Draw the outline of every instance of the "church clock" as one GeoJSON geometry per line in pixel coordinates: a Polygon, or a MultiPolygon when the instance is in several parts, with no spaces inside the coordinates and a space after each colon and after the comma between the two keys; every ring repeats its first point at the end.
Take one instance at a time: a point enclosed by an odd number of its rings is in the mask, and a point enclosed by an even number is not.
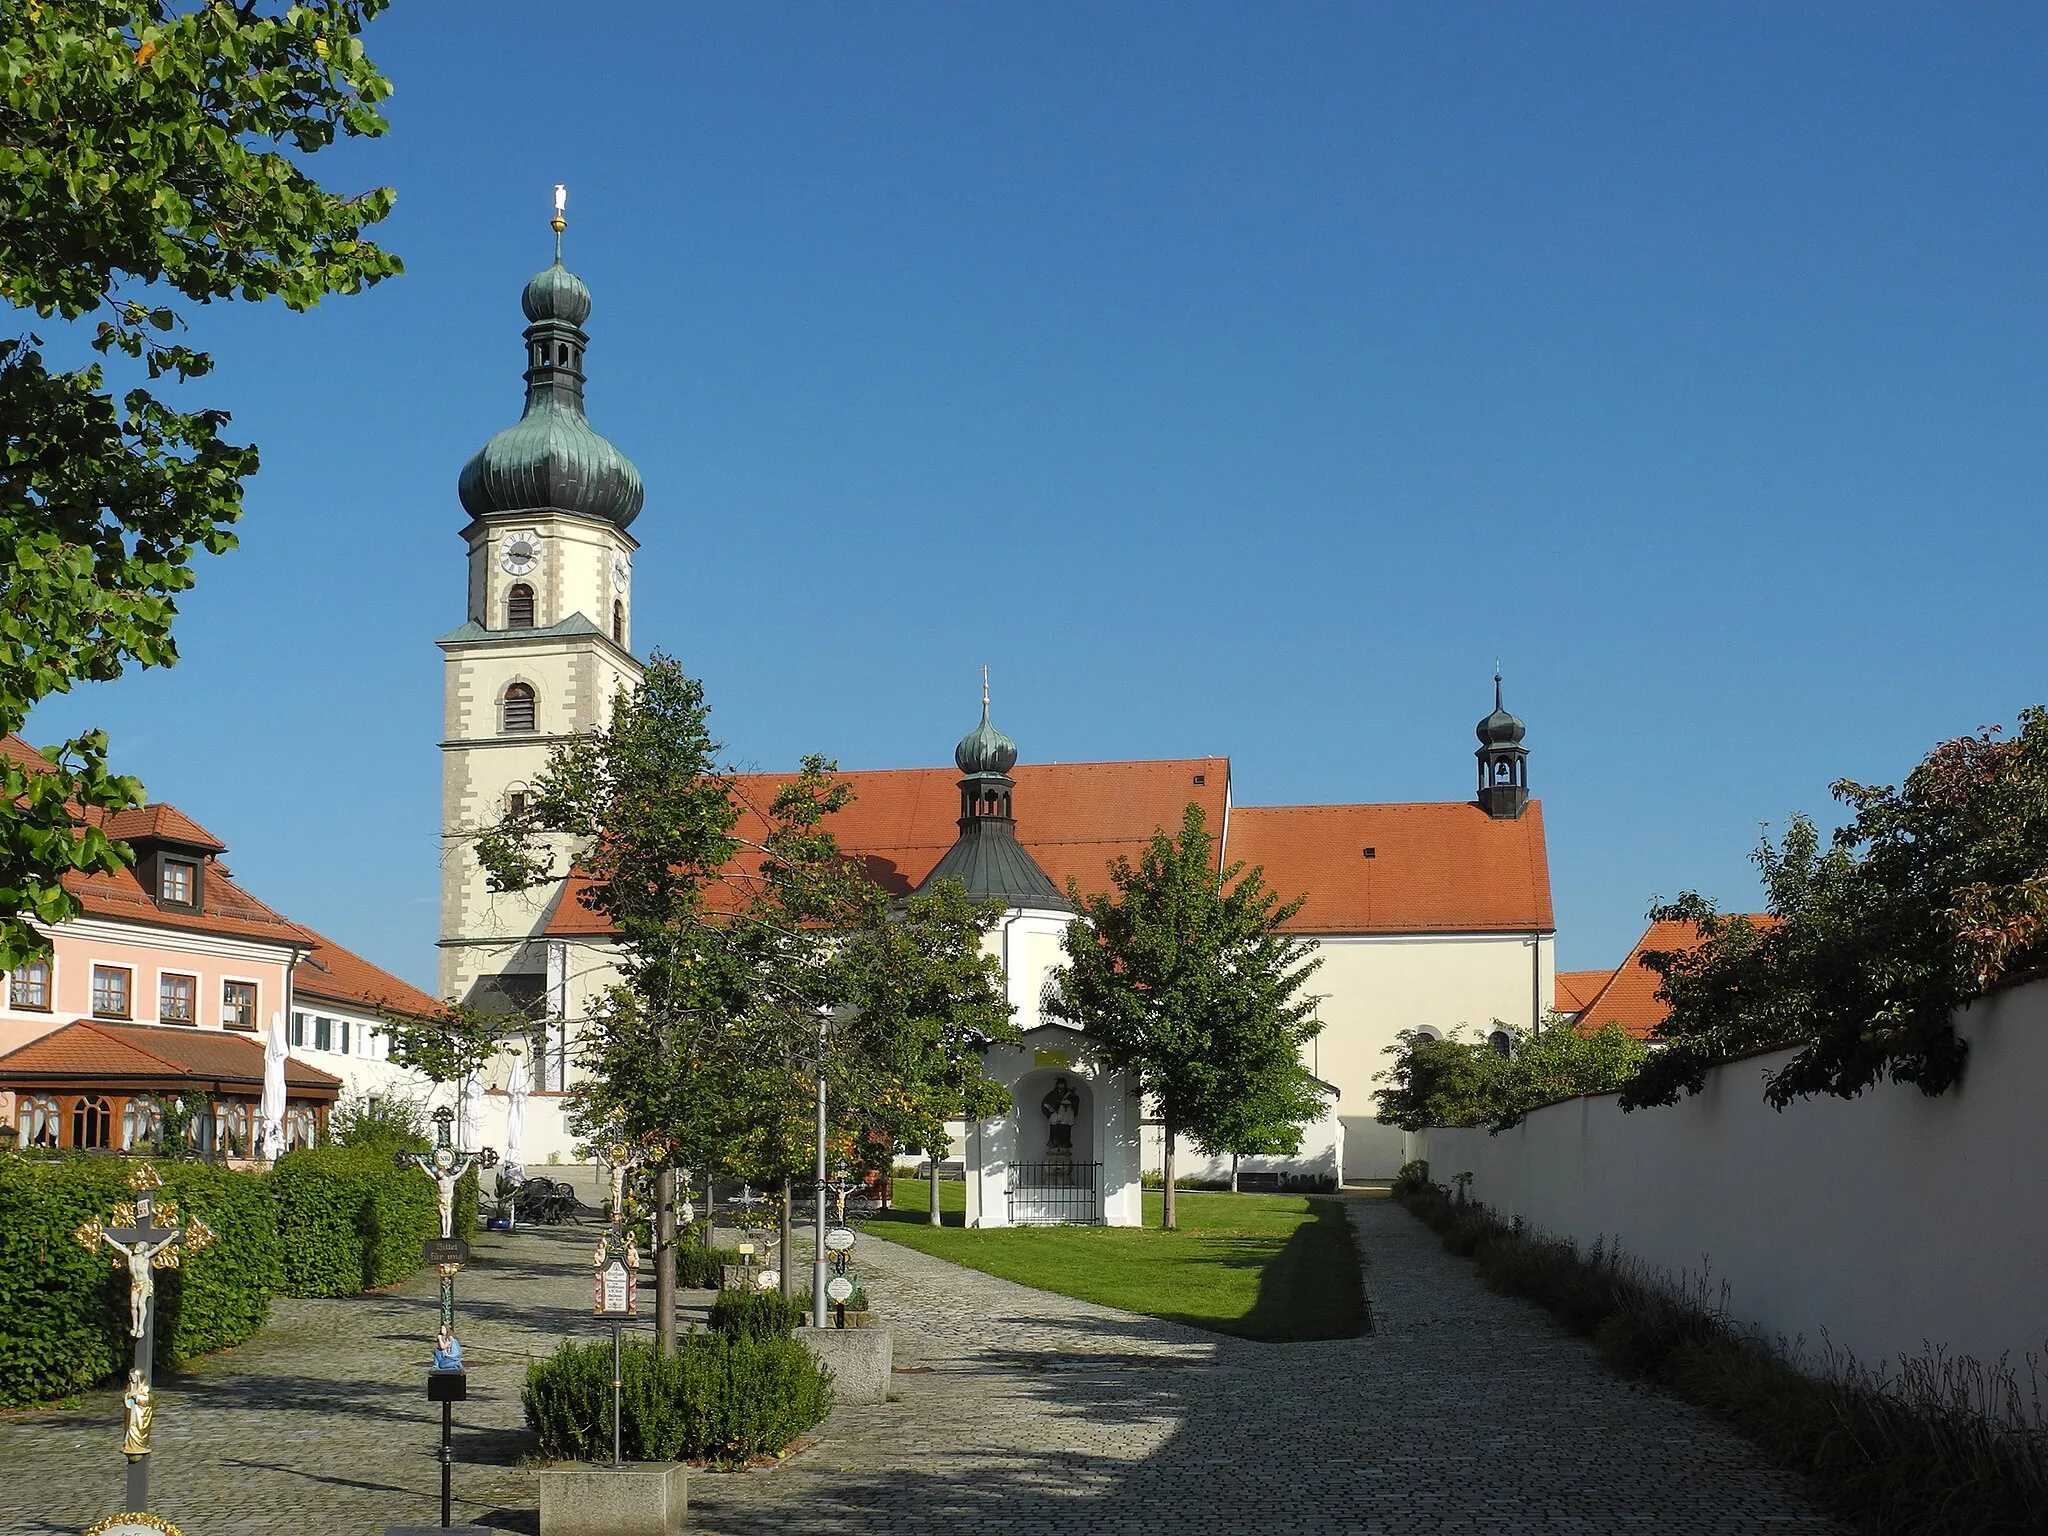
{"type": "Polygon", "coordinates": [[[532,573],[539,565],[539,537],[529,530],[508,534],[500,543],[500,565],[508,575],[521,576],[532,573]]]}
{"type": "Polygon", "coordinates": [[[630,560],[624,551],[614,553],[612,563],[612,583],[616,592],[624,593],[630,580],[631,570],[630,560]]]}

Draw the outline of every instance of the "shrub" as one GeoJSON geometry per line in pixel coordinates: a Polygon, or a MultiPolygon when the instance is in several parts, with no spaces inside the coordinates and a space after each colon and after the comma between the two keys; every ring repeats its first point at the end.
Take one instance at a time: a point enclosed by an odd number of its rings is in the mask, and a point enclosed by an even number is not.
{"type": "Polygon", "coordinates": [[[741,1260],[737,1250],[721,1248],[704,1248],[691,1243],[678,1247],[676,1257],[678,1287],[690,1289],[717,1289],[723,1286],[723,1273],[725,1266],[738,1264],[741,1260]]]}
{"type": "Polygon", "coordinates": [[[787,1338],[808,1316],[808,1307],[796,1298],[785,1298],[777,1291],[730,1288],[721,1290],[711,1310],[709,1320],[712,1330],[730,1337],[753,1339],[787,1338]]]}
{"type": "Polygon", "coordinates": [[[400,1149],[424,1150],[432,1145],[432,1131],[423,1102],[389,1094],[379,1095],[344,1093],[330,1112],[328,1123],[330,1141],[344,1146],[357,1147],[379,1146],[390,1152],[400,1149]]]}
{"type": "MultiPolygon", "coordinates": [[[[108,1218],[116,1201],[133,1198],[124,1182],[136,1164],[111,1158],[40,1160],[0,1158],[0,1382],[0,1405],[30,1405],[75,1392],[125,1371],[130,1356],[125,1265],[117,1271],[107,1251],[89,1253],[72,1235],[90,1217],[108,1218]]],[[[262,1326],[282,1280],[278,1231],[262,1175],[194,1164],[165,1163],[160,1197],[175,1201],[181,1214],[200,1217],[216,1233],[215,1242],[174,1269],[157,1270],[156,1361],[166,1367],[247,1338],[262,1326]]]]}
{"type": "MultiPolygon", "coordinates": [[[[284,1243],[286,1290],[298,1296],[348,1296],[400,1281],[421,1267],[423,1240],[439,1235],[438,1199],[434,1183],[416,1169],[396,1168],[389,1144],[329,1146],[289,1153],[275,1165],[271,1177],[278,1208],[278,1229],[284,1243]]],[[[473,1168],[456,1188],[454,1234],[467,1238],[474,1233],[477,1177],[473,1168]]]]}
{"type": "MultiPolygon", "coordinates": [[[[792,1338],[752,1339],[694,1332],[680,1341],[676,1355],[664,1358],[650,1341],[630,1340],[623,1350],[621,1402],[623,1455],[639,1462],[699,1459],[732,1464],[784,1451],[799,1435],[821,1421],[830,1405],[830,1376],[803,1345],[792,1338]]],[[[521,1398],[526,1418],[545,1456],[596,1460],[610,1458],[612,1441],[611,1356],[609,1343],[564,1342],[553,1356],[530,1366],[521,1398]]]]}

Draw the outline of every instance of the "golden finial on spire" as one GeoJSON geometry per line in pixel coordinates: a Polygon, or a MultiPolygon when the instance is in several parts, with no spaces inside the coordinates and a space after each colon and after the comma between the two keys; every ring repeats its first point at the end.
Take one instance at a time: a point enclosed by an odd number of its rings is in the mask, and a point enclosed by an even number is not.
{"type": "Polygon", "coordinates": [[[562,233],[565,229],[566,185],[558,183],[554,185],[554,212],[551,221],[551,227],[555,234],[556,246],[556,261],[560,262],[562,233]]]}

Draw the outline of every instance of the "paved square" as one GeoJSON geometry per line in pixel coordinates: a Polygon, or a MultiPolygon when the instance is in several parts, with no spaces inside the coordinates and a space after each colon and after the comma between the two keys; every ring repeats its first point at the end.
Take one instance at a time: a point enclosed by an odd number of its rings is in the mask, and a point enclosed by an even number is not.
{"type": "MultiPolygon", "coordinates": [[[[1620,1380],[1529,1303],[1492,1295],[1417,1222],[1382,1198],[1350,1201],[1379,1330],[1365,1339],[1279,1345],[1242,1342],[1041,1293],[865,1237],[858,1255],[897,1334],[896,1403],[834,1410],[811,1446],[772,1471],[692,1476],[692,1521],[717,1536],[904,1531],[1039,1533],[1434,1532],[1834,1532],[1794,1478],[1770,1469],[1744,1440],[1671,1396],[1620,1380]]],[[[388,1295],[343,1301],[281,1301],[265,1334],[166,1382],[158,1418],[157,1503],[190,1536],[374,1532],[438,1518],[435,1426],[422,1392],[435,1289],[427,1275],[388,1295]]],[[[473,1395],[458,1411],[457,1518],[519,1532],[538,1529],[517,1396],[526,1363],[568,1332],[590,1336],[587,1228],[482,1236],[458,1292],[473,1395]]],[[[98,1391],[81,1408],[0,1418],[0,1533],[73,1533],[117,1506],[121,1475],[117,1399],[98,1391]]]]}

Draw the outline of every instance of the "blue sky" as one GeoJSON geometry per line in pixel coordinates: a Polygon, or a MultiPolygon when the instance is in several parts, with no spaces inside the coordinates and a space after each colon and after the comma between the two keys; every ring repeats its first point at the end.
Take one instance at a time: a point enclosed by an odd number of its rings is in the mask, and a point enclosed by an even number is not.
{"type": "Polygon", "coordinates": [[[183,663],[49,703],[30,722],[38,740],[95,722],[113,730],[122,764],[227,841],[236,875],[266,900],[419,983],[434,978],[441,635],[464,619],[457,469],[519,407],[519,286],[548,256],[549,185],[571,186],[568,261],[593,287],[590,414],[645,475],[635,633],[705,678],[732,756],[768,768],[823,750],[849,768],[941,763],[974,716],[978,667],[992,666],[998,720],[1037,761],[1228,753],[1241,804],[1465,798],[1496,656],[1546,805],[1563,967],[1615,963],[1653,896],[1696,887],[1738,908],[1757,899],[1749,854],[1761,823],[1827,807],[1831,779],[1893,781],[1930,746],[2044,697],[2025,625],[2043,560],[2048,14],[2038,7],[1169,5],[590,6],[402,0],[366,36],[395,85],[391,135],[316,160],[330,186],[399,189],[383,235],[409,274],[309,316],[221,305],[197,317],[223,364],[205,388],[264,453],[237,553],[206,564],[180,624],[183,663]]]}

